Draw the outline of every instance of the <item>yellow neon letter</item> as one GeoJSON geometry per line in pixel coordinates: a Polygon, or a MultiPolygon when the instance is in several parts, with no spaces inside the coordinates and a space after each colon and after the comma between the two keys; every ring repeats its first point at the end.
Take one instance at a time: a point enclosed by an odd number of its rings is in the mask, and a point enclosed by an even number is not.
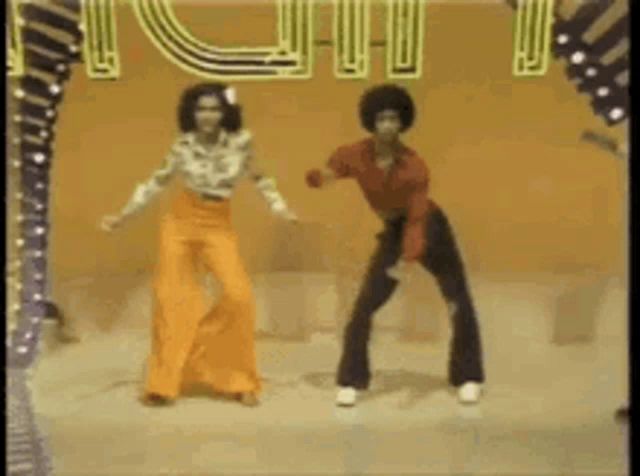
{"type": "Polygon", "coordinates": [[[334,40],[334,75],[339,78],[365,78],[369,76],[370,60],[370,0],[334,0],[333,30],[334,40]]]}
{"type": "Polygon", "coordinates": [[[425,0],[387,0],[387,74],[388,78],[405,79],[416,79],[422,76],[425,15],[425,0]]]}
{"type": "Polygon", "coordinates": [[[85,66],[88,76],[92,79],[117,79],[120,75],[120,61],[117,43],[114,0],[81,0],[81,23],[84,34],[84,42],[83,49],[85,66]]]}
{"type": "Polygon", "coordinates": [[[260,47],[217,47],[194,38],[182,25],[174,14],[169,0],[132,0],[137,18],[145,33],[165,57],[182,69],[201,77],[211,79],[240,80],[297,79],[309,78],[312,72],[313,54],[313,0],[276,0],[278,16],[278,44],[274,46],[260,47]]]}
{"type": "MultiPolygon", "coordinates": [[[[425,20],[425,9],[424,0],[387,0],[387,22],[386,69],[388,78],[405,79],[416,79],[421,77],[423,60],[425,20]]],[[[334,0],[334,14],[333,27],[335,48],[334,53],[334,74],[339,78],[366,78],[369,74],[371,57],[370,50],[370,20],[371,16],[369,0],[334,0]]]]}
{"type": "Polygon", "coordinates": [[[9,77],[21,77],[24,73],[24,56],[21,29],[23,22],[19,14],[18,0],[9,0],[9,9],[6,26],[7,30],[7,73],[9,77]]]}
{"type": "Polygon", "coordinates": [[[551,31],[553,20],[554,0],[518,0],[514,38],[513,76],[542,76],[547,72],[550,58],[551,31]]]}

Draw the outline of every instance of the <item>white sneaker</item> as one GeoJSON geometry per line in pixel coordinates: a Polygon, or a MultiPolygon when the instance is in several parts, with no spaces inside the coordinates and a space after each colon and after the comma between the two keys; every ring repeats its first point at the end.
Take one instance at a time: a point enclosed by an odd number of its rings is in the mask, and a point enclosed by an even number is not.
{"type": "Polygon", "coordinates": [[[356,402],[357,396],[357,390],[353,387],[340,387],[337,394],[336,403],[338,406],[349,407],[354,406],[356,402]]]}
{"type": "Polygon", "coordinates": [[[473,404],[478,402],[481,392],[481,384],[476,382],[470,382],[465,383],[458,388],[458,399],[460,403],[467,404],[473,404]]]}

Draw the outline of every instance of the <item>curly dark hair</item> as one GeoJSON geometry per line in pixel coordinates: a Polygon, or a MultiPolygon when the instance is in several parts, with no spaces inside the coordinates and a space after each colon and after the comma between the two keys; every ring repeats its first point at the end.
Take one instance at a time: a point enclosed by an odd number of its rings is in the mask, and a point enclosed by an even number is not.
{"type": "Polygon", "coordinates": [[[220,126],[227,131],[232,132],[236,132],[242,128],[242,112],[240,106],[229,103],[224,93],[225,89],[229,87],[227,84],[216,82],[210,82],[208,83],[200,83],[188,88],[182,93],[177,112],[179,129],[184,133],[193,131],[196,127],[195,120],[195,112],[198,100],[203,96],[216,96],[220,102],[223,110],[223,118],[220,126]]]}
{"type": "Polygon", "coordinates": [[[377,86],[365,91],[360,100],[359,107],[359,112],[361,124],[367,131],[374,132],[376,119],[377,114],[385,110],[391,110],[395,111],[399,114],[402,125],[401,133],[407,130],[413,125],[415,118],[415,108],[413,100],[407,91],[402,87],[392,84],[386,84],[377,86]]]}

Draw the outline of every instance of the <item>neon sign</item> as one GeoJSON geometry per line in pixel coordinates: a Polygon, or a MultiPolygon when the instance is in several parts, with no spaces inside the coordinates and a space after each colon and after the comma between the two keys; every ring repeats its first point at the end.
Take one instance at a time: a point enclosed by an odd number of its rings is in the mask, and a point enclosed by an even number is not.
{"type": "MultiPolygon", "coordinates": [[[[314,0],[274,0],[277,16],[277,41],[272,45],[253,47],[242,46],[220,47],[194,37],[175,15],[171,0],[130,0],[139,24],[148,38],[164,57],[183,70],[204,79],[236,81],[309,79],[313,73],[314,43],[314,0]]],[[[418,79],[422,76],[423,62],[426,0],[386,0],[386,40],[383,44],[386,48],[386,74],[389,79],[418,79]]],[[[333,0],[333,27],[331,44],[334,50],[334,75],[341,79],[360,79],[369,77],[371,58],[371,0],[333,0]]],[[[115,0],[81,0],[80,26],[84,31],[83,55],[87,73],[90,78],[99,80],[120,78],[121,72],[116,25],[115,0]]],[[[554,0],[519,0],[516,13],[514,42],[513,71],[514,76],[532,76],[545,74],[549,61],[549,49],[554,0]]],[[[10,76],[21,76],[23,72],[23,47],[21,35],[22,25],[18,6],[27,0],[15,0],[11,2],[11,20],[8,24],[8,70],[10,76]]]]}

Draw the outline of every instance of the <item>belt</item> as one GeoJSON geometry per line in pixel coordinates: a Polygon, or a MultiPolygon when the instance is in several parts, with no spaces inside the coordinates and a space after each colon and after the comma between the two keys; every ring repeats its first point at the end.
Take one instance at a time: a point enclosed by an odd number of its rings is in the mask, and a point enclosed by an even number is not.
{"type": "Polygon", "coordinates": [[[226,200],[226,198],[221,196],[211,194],[203,193],[199,193],[199,195],[203,200],[212,201],[222,201],[226,200]]]}

